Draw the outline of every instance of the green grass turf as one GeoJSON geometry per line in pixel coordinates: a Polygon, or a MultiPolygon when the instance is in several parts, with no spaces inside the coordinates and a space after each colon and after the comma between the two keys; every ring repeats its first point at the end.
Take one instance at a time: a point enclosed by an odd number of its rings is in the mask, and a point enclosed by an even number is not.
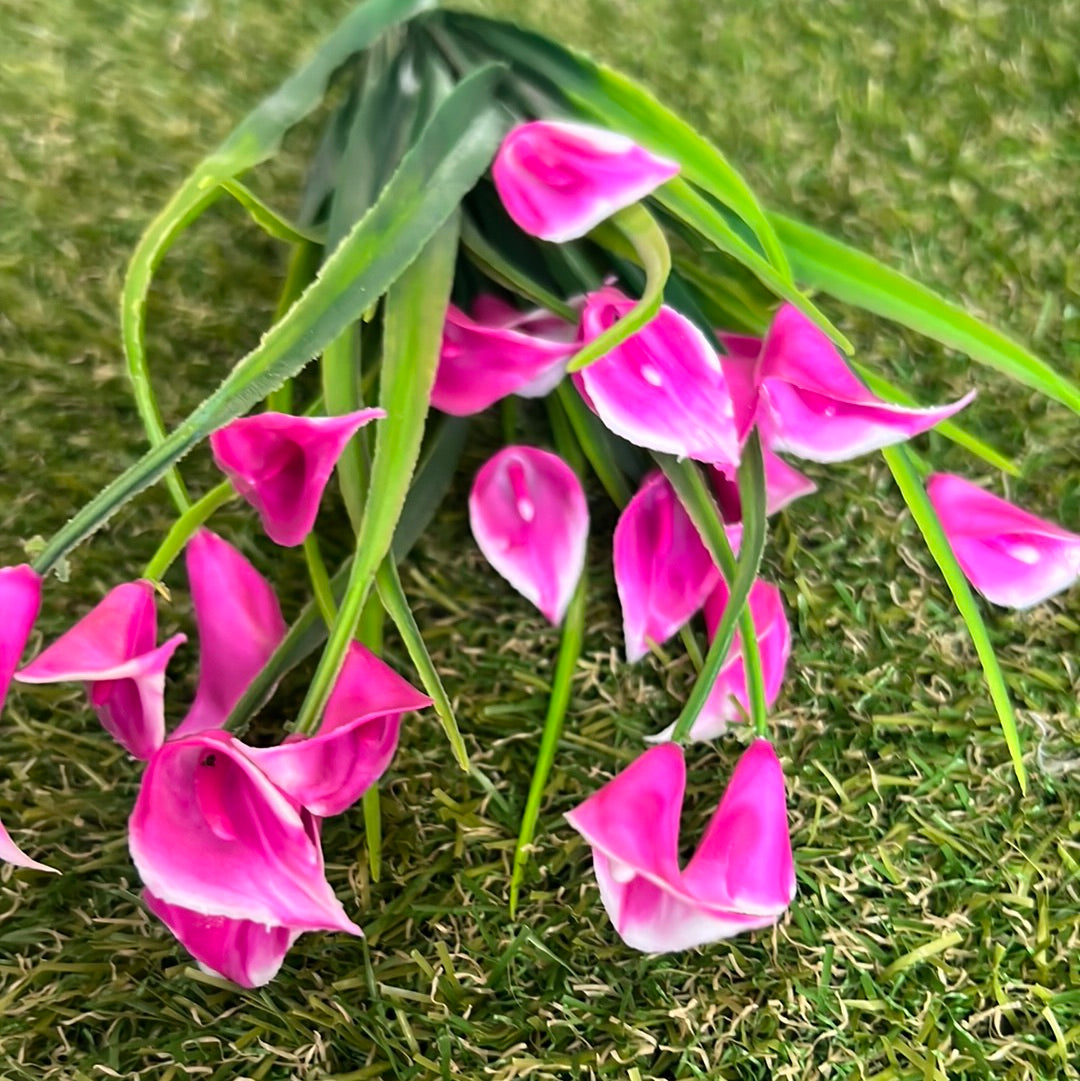
{"type": "MultiPolygon", "coordinates": [[[[243,994],[201,975],[140,906],[123,833],[139,773],[94,722],[74,687],[13,695],[3,719],[0,814],[30,851],[64,869],[63,878],[0,869],[0,1078],[437,1078],[1038,1079],[1080,1077],[1080,822],[1077,774],[1077,591],[1024,615],[988,614],[1027,737],[1031,795],[1020,800],[971,648],[879,458],[814,472],[822,491],[779,517],[766,559],[796,625],[796,649],[775,725],[789,786],[800,895],[779,928],[669,958],[642,958],[619,944],[599,905],[586,848],[558,817],[641,748],[640,735],[669,721],[691,675],[687,663],[622,665],[606,545],[592,547],[589,633],[519,923],[505,916],[509,856],[527,784],[557,637],[478,558],[458,503],[442,515],[403,574],[453,696],[472,752],[500,796],[486,797],[456,772],[433,719],[412,720],[384,791],[383,881],[369,882],[359,811],[326,824],[329,876],[368,938],[307,935],[267,989],[243,994]]],[[[501,0],[486,9],[525,18],[639,77],[718,141],[768,202],[867,247],[1028,340],[1061,369],[1080,375],[1080,75],[1080,5],[1073,0],[880,0],[750,0],[501,0]]],[[[122,4],[104,0],[0,0],[0,565],[20,559],[20,539],[52,530],[143,446],[122,371],[115,312],[123,265],[142,227],[192,165],[346,10],[337,0],[278,5],[232,0],[122,4]]],[[[166,262],[150,308],[150,353],[167,417],[176,419],[265,326],[283,270],[282,252],[221,203],[166,262]]],[[[1080,529],[1080,438],[1066,411],[893,327],[831,308],[862,354],[931,400],[980,387],[965,420],[1022,464],[1010,494],[1080,529]]],[[[143,496],[73,559],[69,587],[50,587],[40,630],[51,636],[109,586],[137,572],[170,520],[161,490],[143,496]]],[[[305,593],[300,559],[272,552],[246,514],[229,511],[216,524],[276,577],[292,613],[305,593]]],[[[687,830],[701,826],[739,752],[737,738],[693,754],[687,830]]],[[[266,184],[287,201],[306,141],[299,136],[266,184]]],[[[168,690],[175,714],[190,694],[197,665],[189,648],[168,690]]],[[[981,471],[935,437],[919,444],[941,467],[981,471]]],[[[181,575],[162,623],[191,629],[181,575]]],[[[204,456],[184,468],[197,492],[213,478],[204,456]]],[[[271,711],[280,721],[300,698],[291,684],[271,711]]]]}

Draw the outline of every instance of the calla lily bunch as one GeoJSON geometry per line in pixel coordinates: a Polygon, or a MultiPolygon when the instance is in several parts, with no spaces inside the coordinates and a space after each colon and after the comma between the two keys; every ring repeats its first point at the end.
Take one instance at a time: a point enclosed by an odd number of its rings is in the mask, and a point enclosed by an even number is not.
{"type": "MultiPolygon", "coordinates": [[[[573,723],[572,680],[585,642],[589,555],[607,550],[622,618],[624,663],[670,662],[676,634],[697,675],[658,733],[642,732],[630,764],[564,816],[591,852],[601,902],[626,945],[650,953],[686,949],[777,924],[795,897],[797,857],[787,823],[782,711],[793,633],[784,609],[792,587],[771,574],[767,519],[830,482],[825,466],[881,451],[976,643],[1022,786],[1025,780],[1016,723],[971,585],[992,604],[1026,609],[1070,588],[1080,575],[1080,537],[958,476],[937,473],[905,444],[933,429],[998,466],[1004,457],[952,420],[975,395],[928,407],[855,360],[852,345],[810,298],[817,289],[900,319],[1080,411],[1080,390],[1036,358],[988,328],[964,336],[972,317],[864,256],[763,208],[723,156],[643,91],[563,47],[496,20],[435,9],[428,0],[367,0],[331,37],[284,92],[258,107],[180,189],[140,242],[125,286],[123,338],[139,411],[153,448],[47,541],[31,563],[0,569],[0,703],[12,684],[82,683],[101,725],[144,770],[129,825],[130,852],[149,908],[202,966],[249,988],[270,980],[301,933],[361,930],[326,877],[319,824],[363,801],[366,822],[378,821],[378,780],[391,767],[405,715],[433,706],[461,768],[469,769],[467,740],[401,586],[396,566],[447,498],[466,505],[475,542],[494,570],[561,633],[547,713],[509,875],[510,912],[515,910],[564,723],[573,723]],[[302,220],[271,223],[294,247],[279,319],[209,397],[169,433],[161,427],[144,341],[145,290],[168,245],[239,175],[270,155],[334,72],[356,83],[332,118],[302,199],[302,220]],[[143,487],[165,483],[178,517],[140,578],[118,582],[87,615],[21,667],[49,573],[143,487]],[[272,547],[302,547],[313,600],[288,626],[269,580],[205,522],[235,496],[248,503],[272,547]],[[180,724],[166,732],[169,667],[187,641],[179,631],[158,643],[157,611],[176,599],[164,580],[182,551],[199,654],[199,681],[180,724]],[[688,770],[711,754],[731,759],[730,778],[693,856],[680,866],[680,820],[688,770]],[[469,477],[457,470],[468,417],[499,408],[507,443],[469,477]],[[194,502],[177,467],[182,456],[204,443],[225,479],[194,502]],[[277,717],[274,687],[321,645],[300,710],[277,717]],[[383,617],[391,619],[423,692],[380,657],[383,617]],[[335,574],[324,565],[318,531],[349,529],[355,551],[335,574]],[[589,506],[609,497],[617,509],[613,536],[597,538],[589,506]],[[265,741],[246,734],[259,710],[286,730],[265,741]],[[292,379],[318,357],[319,391],[292,379]],[[373,133],[381,123],[406,134],[391,147],[373,133]],[[336,468],[340,501],[326,494],[336,468]]],[[[27,869],[54,870],[26,854],[0,826],[0,857],[27,869]]]]}

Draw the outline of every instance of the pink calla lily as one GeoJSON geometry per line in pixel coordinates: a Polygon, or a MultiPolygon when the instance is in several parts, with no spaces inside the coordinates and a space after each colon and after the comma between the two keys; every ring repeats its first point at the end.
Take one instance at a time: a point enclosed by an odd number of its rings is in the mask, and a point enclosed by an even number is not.
{"type": "MultiPolygon", "coordinates": [[[[735,404],[720,358],[698,327],[672,308],[665,306],[647,325],[600,359],[574,374],[575,384],[587,402],[609,429],[636,446],[734,468],[739,463],[740,437],[735,404]]],[[[635,303],[613,287],[605,287],[587,297],[582,319],[582,335],[585,343],[596,338],[628,312],[635,303]]]]}
{"type": "Polygon", "coordinates": [[[573,470],[557,455],[528,446],[508,446],[494,455],[477,473],[469,498],[469,518],[475,540],[488,561],[514,588],[532,602],[554,624],[560,623],[583,570],[588,530],[588,510],[582,485],[573,470]]]}
{"type": "Polygon", "coordinates": [[[438,367],[431,397],[432,405],[444,412],[459,416],[473,415],[512,393],[524,397],[540,397],[552,390],[562,377],[566,362],[576,349],[577,328],[543,310],[519,311],[492,296],[481,296],[476,299],[471,318],[452,304],[448,307],[438,367]]]}
{"type": "MultiPolygon", "coordinates": [[[[927,430],[959,411],[974,398],[974,390],[950,405],[926,409],[909,408],[887,403],[873,395],[849,368],[827,336],[793,305],[784,304],[777,312],[761,348],[757,370],[760,396],[756,416],[764,444],[775,451],[784,451],[809,460],[827,463],[847,460],[879,448],[901,442],[927,430]]],[[[732,353],[737,354],[744,339],[734,339],[732,353]]]]}
{"type": "MultiPolygon", "coordinates": [[[[791,633],[779,589],[774,585],[758,578],[751,589],[748,602],[758,644],[767,706],[771,708],[778,698],[791,649],[791,633]]],[[[750,710],[745,663],[741,645],[740,632],[736,632],[730,651],[702,709],[690,731],[690,740],[705,741],[723,734],[730,723],[742,721],[750,710]]],[[[721,579],[704,604],[706,627],[711,642],[730,596],[726,583],[721,579]]],[[[670,740],[674,730],[673,724],[651,739],[656,742],[670,740]]]]}
{"type": "Polygon", "coordinates": [[[81,681],[87,684],[91,703],[105,729],[133,756],[147,760],[161,745],[165,736],[164,703],[165,670],[173,652],[187,637],[177,633],[160,646],[156,645],[156,616],[153,587],[145,579],[113,588],[96,607],[16,675],[19,682],[35,684],[81,681]]]}
{"type": "Polygon", "coordinates": [[[1029,608],[1070,587],[1080,576],[1080,536],[1030,513],[960,477],[949,474],[936,474],[927,481],[927,492],[959,564],[972,585],[992,603],[1018,609],[1029,608]]]}
{"type": "Polygon", "coordinates": [[[580,237],[616,212],[640,200],[679,172],[679,164],[650,153],[623,135],[586,124],[558,121],[535,121],[516,126],[505,138],[492,165],[493,180],[503,205],[514,222],[528,234],[559,244],[580,237]]]}
{"type": "Polygon", "coordinates": [[[301,806],[281,790],[252,761],[244,745],[224,731],[211,730],[168,741],[147,765],[129,824],[129,849],[144,886],[156,899],[203,916],[222,917],[296,931],[337,930],[360,935],[326,882],[316,824],[301,806]]]}
{"type": "Polygon", "coordinates": [[[386,415],[382,409],[364,409],[340,416],[308,417],[268,412],[236,420],[209,436],[215,463],[226,474],[238,492],[258,511],[267,535],[276,543],[285,546],[299,545],[313,528],[322,496],[335,465],[353,434],[366,423],[386,415]]]}
{"type": "Polygon", "coordinates": [[[741,758],[694,855],[684,870],[679,865],[680,818],[685,786],[685,765],[682,748],[670,742],[650,749],[565,817],[592,847],[601,900],[619,935],[629,946],[647,952],[670,952],[689,948],[774,924],[795,896],[795,876],[787,820],[783,773],[771,744],[756,738],[741,758]]]}
{"type": "Polygon", "coordinates": [[[200,668],[197,692],[190,710],[173,735],[180,736],[221,726],[253,678],[260,671],[286,633],[286,626],[273,588],[235,548],[204,527],[187,543],[186,560],[200,649],[200,668]]]}
{"type": "Polygon", "coordinates": [[[23,868],[58,874],[60,873],[57,869],[37,861],[30,857],[17,846],[2,823],[0,821],[0,861],[4,861],[23,868]]]}
{"type": "MultiPolygon", "coordinates": [[[[656,472],[648,476],[620,516],[614,532],[613,555],[615,582],[621,604],[627,661],[636,662],[649,651],[650,643],[659,645],[672,635],[697,612],[721,578],[698,532],[664,474],[656,472]]],[[[741,529],[735,526],[730,537],[737,545],[741,529]]]]}
{"type": "MultiPolygon", "coordinates": [[[[767,449],[763,448],[763,456],[766,496],[766,515],[773,515],[794,501],[817,491],[817,486],[812,480],[767,449]]],[[[741,505],[735,469],[715,467],[712,471],[712,481],[718,504],[725,521],[736,522],[741,520],[741,505]]]]}
{"type": "Polygon", "coordinates": [[[294,735],[276,747],[246,749],[247,756],[284,792],[314,814],[324,818],[341,813],[357,801],[388,767],[396,749],[402,714],[428,707],[432,702],[358,642],[352,642],[326,707],[319,733],[309,737],[294,735]]]}

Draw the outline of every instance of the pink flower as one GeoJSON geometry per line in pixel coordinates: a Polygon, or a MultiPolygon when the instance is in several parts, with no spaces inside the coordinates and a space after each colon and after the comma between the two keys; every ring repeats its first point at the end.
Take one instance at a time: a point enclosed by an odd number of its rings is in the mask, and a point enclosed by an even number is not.
{"type": "Polygon", "coordinates": [[[524,397],[539,397],[548,393],[562,377],[566,361],[576,348],[577,328],[543,310],[521,312],[493,296],[481,296],[475,302],[471,318],[452,304],[448,308],[438,368],[431,398],[432,405],[446,413],[461,416],[477,413],[511,393],[524,397]]]}
{"type": "Polygon", "coordinates": [[[478,472],[469,497],[470,526],[480,550],[499,574],[536,606],[554,624],[561,622],[584,566],[588,523],[588,511],[582,486],[572,469],[557,455],[527,446],[508,446],[494,455],[478,472]]]}
{"type": "MultiPolygon", "coordinates": [[[[758,578],[751,589],[748,602],[758,644],[767,706],[771,709],[779,695],[791,649],[791,635],[780,592],[776,586],[758,578]]],[[[696,741],[709,740],[724,733],[729,723],[742,721],[750,710],[745,663],[741,645],[740,632],[736,632],[731,648],[703,708],[690,730],[690,739],[696,741]]],[[[704,605],[706,627],[711,642],[729,599],[727,584],[720,580],[704,605]]],[[[673,724],[651,739],[656,742],[669,740],[675,730],[673,724]]]]}
{"type": "Polygon", "coordinates": [[[37,684],[72,681],[86,682],[92,705],[105,729],[134,757],[148,759],[164,740],[164,690],[166,666],[174,651],[187,637],[179,633],[160,645],[156,645],[157,623],[153,587],[145,580],[117,586],[81,620],[16,675],[19,682],[37,684]]]}
{"type": "Polygon", "coordinates": [[[200,667],[198,687],[193,705],[174,735],[184,735],[221,726],[253,678],[259,673],[287,631],[273,588],[238,551],[221,538],[204,527],[187,543],[186,560],[200,649],[200,667]]]}
{"type": "Polygon", "coordinates": [[[239,493],[258,511],[268,537],[282,546],[300,545],[313,527],[321,498],[334,467],[353,433],[370,421],[386,415],[381,409],[363,409],[343,416],[307,417],[268,412],[236,420],[209,436],[214,459],[239,493]]]}
{"type": "Polygon", "coordinates": [[[647,952],[673,952],[774,924],[795,896],[795,875],[787,822],[783,773],[771,744],[757,738],[743,754],[697,849],[685,869],[679,867],[680,818],[685,784],[683,749],[669,742],[648,750],[620,774],[565,817],[590,845],[602,901],[619,935],[629,946],[647,952]]]}
{"type": "MultiPolygon", "coordinates": [[[[797,499],[815,492],[817,488],[813,481],[772,452],[763,448],[763,455],[766,495],[766,515],[773,515],[797,499]]],[[[718,504],[725,521],[736,522],[741,521],[741,506],[736,473],[731,467],[714,467],[712,471],[712,481],[718,504]]]]}
{"type": "MultiPolygon", "coordinates": [[[[737,421],[737,407],[720,358],[697,326],[673,309],[665,305],[648,324],[610,352],[574,375],[575,386],[609,429],[637,446],[720,465],[735,466],[739,461],[741,437],[737,421]]],[[[588,295],[582,319],[582,335],[585,342],[595,339],[628,312],[635,303],[611,286],[588,295]]]]}
{"type": "Polygon", "coordinates": [[[583,123],[536,121],[517,126],[505,137],[492,166],[493,179],[502,203],[512,219],[525,232],[545,240],[561,243],[581,237],[614,213],[642,199],[679,172],[678,164],[652,154],[622,135],[583,123]]]}
{"type": "MultiPolygon", "coordinates": [[[[756,361],[756,377],[760,391],[755,417],[764,443],[773,450],[787,452],[806,459],[827,463],[841,461],[905,440],[928,429],[962,409],[974,396],[974,391],[953,404],[929,409],[913,409],[890,404],[875,397],[854,375],[825,334],[791,304],[784,304],[777,312],[756,361]]],[[[753,339],[725,339],[731,354],[730,365],[746,360],[747,343],[753,339]]]]}
{"type": "Polygon", "coordinates": [[[972,585],[992,603],[1019,609],[1030,607],[1071,586],[1080,576],[1080,536],[1039,518],[956,475],[936,474],[927,481],[927,492],[959,564],[972,585]]]}
{"type": "MultiPolygon", "coordinates": [[[[627,660],[633,662],[646,655],[651,643],[661,644],[693,616],[720,581],[720,575],[697,530],[667,479],[659,471],[649,475],[621,514],[614,533],[613,556],[615,581],[622,609],[627,660]]],[[[741,529],[735,525],[729,536],[736,548],[741,529]]]]}

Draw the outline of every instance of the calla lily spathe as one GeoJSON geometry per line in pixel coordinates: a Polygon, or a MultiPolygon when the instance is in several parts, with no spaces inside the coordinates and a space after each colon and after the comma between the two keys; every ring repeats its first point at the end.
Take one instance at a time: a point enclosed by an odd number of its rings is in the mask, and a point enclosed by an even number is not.
{"type": "Polygon", "coordinates": [[[465,416],[480,412],[511,393],[526,397],[539,397],[549,393],[562,378],[566,362],[576,349],[577,327],[541,309],[521,311],[490,295],[482,295],[475,301],[471,317],[452,304],[448,308],[431,402],[434,407],[452,415],[465,416]]]}
{"type": "Polygon", "coordinates": [[[16,675],[18,681],[33,684],[79,681],[87,685],[91,704],[105,729],[134,757],[147,760],[161,745],[165,737],[164,692],[166,666],[175,650],[187,637],[176,633],[161,645],[156,645],[157,623],[153,586],[142,580],[114,587],[99,604],[16,675]]]}
{"type": "Polygon", "coordinates": [[[678,173],[679,165],[649,152],[621,134],[582,123],[556,121],[534,121],[517,126],[505,137],[491,169],[497,192],[510,217],[525,233],[560,244],[580,237],[619,210],[637,202],[678,173]]]}
{"type": "Polygon", "coordinates": [[[795,896],[795,875],[787,819],[783,773],[771,744],[756,738],[741,758],[695,853],[684,870],[679,865],[680,818],[685,786],[685,765],[682,748],[669,742],[651,749],[565,817],[591,846],[602,902],[620,937],[631,947],[647,952],[670,952],[689,948],[774,924],[795,896]]]}
{"type": "Polygon", "coordinates": [[[1029,608],[1070,587],[1080,576],[1080,536],[1034,515],[960,477],[949,474],[936,474],[927,481],[927,492],[959,564],[972,585],[992,603],[1018,609],[1029,608]]]}
{"type": "Polygon", "coordinates": [[[228,477],[239,494],[258,511],[267,535],[277,544],[291,546],[300,545],[313,528],[321,498],[337,460],[356,431],[370,421],[385,416],[384,410],[371,408],[339,416],[309,417],[267,412],[236,420],[209,436],[215,463],[228,477]]]}
{"type": "MultiPolygon", "coordinates": [[[[575,383],[585,400],[611,431],[639,447],[733,468],[739,462],[741,438],[736,419],[736,407],[721,360],[700,329],[674,309],[664,305],[649,323],[598,360],[574,374],[575,383]]],[[[592,341],[630,311],[635,303],[610,285],[587,296],[582,318],[582,341],[592,341]]]]}
{"type": "Polygon", "coordinates": [[[555,454],[532,447],[514,445],[497,452],[477,473],[469,498],[470,527],[480,549],[494,569],[556,625],[561,622],[584,567],[588,526],[588,510],[582,485],[571,467],[555,454]]]}

